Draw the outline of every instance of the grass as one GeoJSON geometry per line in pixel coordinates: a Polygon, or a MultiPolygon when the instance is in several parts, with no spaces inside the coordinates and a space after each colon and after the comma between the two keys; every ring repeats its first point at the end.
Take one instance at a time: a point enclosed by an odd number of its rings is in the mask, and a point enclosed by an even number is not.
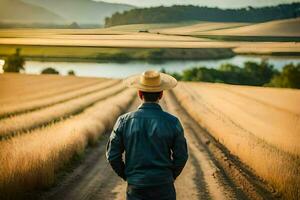
{"type": "Polygon", "coordinates": [[[21,54],[28,59],[49,60],[55,60],[60,59],[66,60],[73,59],[78,60],[105,61],[126,62],[132,60],[170,60],[195,59],[193,60],[202,59],[214,59],[229,58],[235,55],[232,50],[228,48],[203,48],[197,49],[193,48],[189,49],[175,48],[112,48],[90,47],[78,47],[56,46],[35,46],[13,45],[0,45],[0,56],[4,57],[10,55],[14,53],[16,48],[21,48],[22,50],[21,54]]]}
{"type": "Polygon", "coordinates": [[[242,86],[232,86],[221,84],[191,83],[182,83],[174,90],[176,96],[182,105],[193,118],[211,134],[214,138],[227,147],[230,152],[235,155],[244,163],[254,170],[254,172],[268,182],[279,191],[284,199],[299,199],[300,195],[298,186],[300,183],[299,171],[300,161],[299,134],[300,129],[299,122],[299,111],[298,104],[300,97],[300,92],[297,90],[283,89],[261,88],[242,86]]]}
{"type": "MultiPolygon", "coordinates": [[[[113,88],[109,88],[101,92],[95,93],[94,97],[90,96],[94,103],[80,113],[67,119],[61,119],[58,123],[49,124],[31,131],[27,131],[28,134],[20,134],[6,140],[0,141],[0,199],[11,199],[22,198],[23,193],[38,189],[43,189],[48,187],[55,183],[55,179],[60,169],[64,168],[73,158],[82,155],[87,145],[95,143],[102,134],[111,129],[117,117],[124,112],[135,96],[135,91],[128,89],[124,90],[118,85],[113,88]],[[102,96],[112,95],[109,98],[102,101],[97,101],[102,96]]],[[[72,104],[77,110],[81,101],[86,101],[86,98],[76,98],[77,104],[72,104]]],[[[23,78],[24,82],[28,81],[29,76],[19,75],[19,82],[23,78]]],[[[66,108],[62,107],[56,111],[60,112],[63,109],[68,109],[69,104],[64,104],[66,108]]],[[[30,121],[36,122],[36,120],[26,118],[30,121]]],[[[45,113],[46,116],[50,117],[52,116],[45,113]]],[[[42,108],[39,112],[44,112],[42,108]]],[[[23,125],[27,123],[25,120],[23,125]]],[[[62,79],[65,77],[59,77],[62,79]]]]}

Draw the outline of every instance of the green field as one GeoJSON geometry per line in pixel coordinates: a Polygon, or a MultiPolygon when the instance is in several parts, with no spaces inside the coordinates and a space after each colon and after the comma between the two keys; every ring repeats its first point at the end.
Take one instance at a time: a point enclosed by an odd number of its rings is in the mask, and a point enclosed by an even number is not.
{"type": "Polygon", "coordinates": [[[142,60],[157,60],[196,59],[215,59],[228,58],[234,56],[234,54],[232,50],[228,48],[209,48],[197,49],[167,48],[114,48],[92,47],[78,47],[56,46],[39,46],[17,45],[0,45],[0,56],[5,57],[14,53],[16,48],[21,48],[21,54],[25,57],[29,59],[46,60],[53,59],[66,60],[73,59],[75,60],[108,61],[112,60],[117,61],[142,60]]]}

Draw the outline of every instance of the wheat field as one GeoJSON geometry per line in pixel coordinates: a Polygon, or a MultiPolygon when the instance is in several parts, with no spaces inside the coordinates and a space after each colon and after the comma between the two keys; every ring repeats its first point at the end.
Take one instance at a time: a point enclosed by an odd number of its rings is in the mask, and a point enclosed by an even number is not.
{"type": "Polygon", "coordinates": [[[251,168],[257,174],[276,188],[288,199],[295,199],[299,198],[300,170],[300,112],[299,108],[300,94],[300,90],[285,89],[263,88],[244,86],[235,86],[223,84],[199,83],[180,83],[178,87],[174,89],[174,93],[182,105],[190,115],[218,141],[226,147],[232,154],[237,156],[240,160],[251,168]]]}
{"type": "Polygon", "coordinates": [[[242,36],[276,36],[295,37],[299,37],[300,35],[300,17],[292,19],[279,20],[267,22],[255,24],[248,24],[250,25],[238,27],[219,30],[218,29],[214,30],[209,30],[201,32],[200,34],[211,35],[221,35],[242,36]]]}
{"type": "Polygon", "coordinates": [[[202,33],[203,32],[219,30],[230,29],[232,28],[233,29],[237,27],[241,27],[251,25],[248,23],[239,23],[229,22],[225,23],[219,22],[208,22],[202,21],[204,22],[200,22],[193,24],[182,26],[172,27],[152,28],[151,31],[153,32],[157,32],[165,34],[187,35],[198,35],[202,33]]]}
{"type": "MultiPolygon", "coordinates": [[[[101,136],[110,130],[118,116],[126,111],[133,101],[136,103],[136,90],[126,89],[120,80],[100,78],[83,78],[66,76],[44,75],[0,74],[1,101],[0,138],[0,198],[11,199],[20,197],[24,192],[38,190],[51,187],[56,181],[57,175],[73,160],[82,156],[89,145],[95,145],[101,136]]],[[[172,92],[175,98],[171,99],[170,93],[167,92],[163,105],[175,110],[182,109],[189,114],[184,123],[193,120],[207,131],[216,141],[224,146],[232,155],[236,157],[252,171],[278,192],[285,199],[299,199],[300,169],[300,135],[300,91],[292,89],[282,89],[193,82],[180,82],[172,92]]],[[[213,161],[206,157],[199,161],[201,167],[206,166],[213,161]]],[[[192,145],[194,156],[199,156],[202,148],[192,145]]],[[[208,180],[216,181],[210,174],[208,180]]],[[[191,134],[190,126],[186,131],[191,134]]],[[[195,136],[187,135],[188,138],[195,138],[195,136]]],[[[202,132],[192,131],[197,135],[202,132]]],[[[195,144],[195,140],[189,142],[195,144]]],[[[182,184],[179,188],[185,188],[182,184]]]]}
{"type": "Polygon", "coordinates": [[[47,75],[26,75],[0,74],[1,90],[1,95],[5,97],[5,103],[2,108],[12,108],[5,111],[7,112],[18,113],[11,116],[5,114],[0,121],[1,125],[1,136],[5,135],[10,137],[3,137],[0,141],[0,197],[12,199],[20,195],[25,191],[29,191],[35,189],[47,188],[55,182],[57,172],[76,156],[82,155],[87,145],[95,144],[101,135],[110,130],[117,117],[125,110],[132,100],[135,94],[133,90],[125,89],[119,80],[68,77],[64,77],[47,75]],[[8,101],[20,93],[22,96],[17,103],[8,101]],[[38,95],[30,91],[30,87],[34,91],[40,89],[43,91],[38,95]],[[10,81],[12,77],[17,81],[10,81]],[[58,87],[56,91],[53,90],[55,86],[58,87]],[[32,106],[29,102],[33,102],[32,106]]]}

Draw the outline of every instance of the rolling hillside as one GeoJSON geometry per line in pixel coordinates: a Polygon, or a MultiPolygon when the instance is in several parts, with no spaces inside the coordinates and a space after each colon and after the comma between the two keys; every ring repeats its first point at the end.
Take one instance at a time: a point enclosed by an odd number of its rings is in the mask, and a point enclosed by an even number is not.
{"type": "Polygon", "coordinates": [[[166,29],[178,28],[194,24],[198,22],[179,22],[177,23],[164,23],[146,24],[132,24],[126,25],[114,26],[103,29],[102,30],[116,31],[121,32],[138,32],[141,30],[147,30],[150,32],[155,32],[166,29]]]}
{"type": "Polygon", "coordinates": [[[300,9],[300,3],[294,3],[290,4],[283,4],[270,7],[229,9],[227,9],[194,6],[192,5],[174,5],[170,7],[166,7],[162,6],[158,7],[143,8],[133,9],[127,12],[113,14],[113,15],[105,20],[106,27],[129,24],[137,24],[170,23],[180,22],[187,21],[199,21],[222,22],[239,22],[254,23],[265,22],[275,20],[295,18],[300,16],[299,7],[300,9]]]}
{"type": "Polygon", "coordinates": [[[56,14],[55,14],[48,10],[44,8],[27,3],[25,3],[20,0],[0,0],[0,20],[1,22],[16,23],[62,23],[64,22],[63,18],[56,14]]]}
{"type": "Polygon", "coordinates": [[[120,12],[134,8],[134,6],[124,4],[120,4],[108,3],[100,1],[84,0],[23,0],[26,2],[46,8],[57,14],[61,16],[69,22],[76,22],[82,24],[104,24],[104,18],[110,16],[116,12],[120,12]]]}
{"type": "Polygon", "coordinates": [[[300,18],[294,18],[296,19],[279,20],[268,22],[262,23],[246,26],[236,28],[232,28],[224,30],[217,30],[205,32],[204,32],[200,34],[213,35],[221,35],[242,36],[272,36],[283,37],[281,36],[288,37],[300,37],[300,18]]]}
{"type": "Polygon", "coordinates": [[[220,22],[208,22],[202,21],[204,22],[200,22],[193,24],[184,26],[172,27],[164,27],[160,29],[156,29],[155,31],[166,34],[177,34],[182,35],[180,34],[187,35],[196,35],[205,31],[219,30],[222,31],[225,29],[231,28],[242,27],[250,24],[248,23],[238,23],[230,22],[226,23],[220,22]]]}

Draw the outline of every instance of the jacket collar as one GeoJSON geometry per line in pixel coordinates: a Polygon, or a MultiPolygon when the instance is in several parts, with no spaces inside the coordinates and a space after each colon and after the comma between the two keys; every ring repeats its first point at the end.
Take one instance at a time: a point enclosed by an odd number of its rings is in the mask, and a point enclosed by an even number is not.
{"type": "Polygon", "coordinates": [[[162,110],[161,106],[157,103],[147,102],[145,102],[141,104],[138,108],[139,109],[155,109],[162,110]]]}

